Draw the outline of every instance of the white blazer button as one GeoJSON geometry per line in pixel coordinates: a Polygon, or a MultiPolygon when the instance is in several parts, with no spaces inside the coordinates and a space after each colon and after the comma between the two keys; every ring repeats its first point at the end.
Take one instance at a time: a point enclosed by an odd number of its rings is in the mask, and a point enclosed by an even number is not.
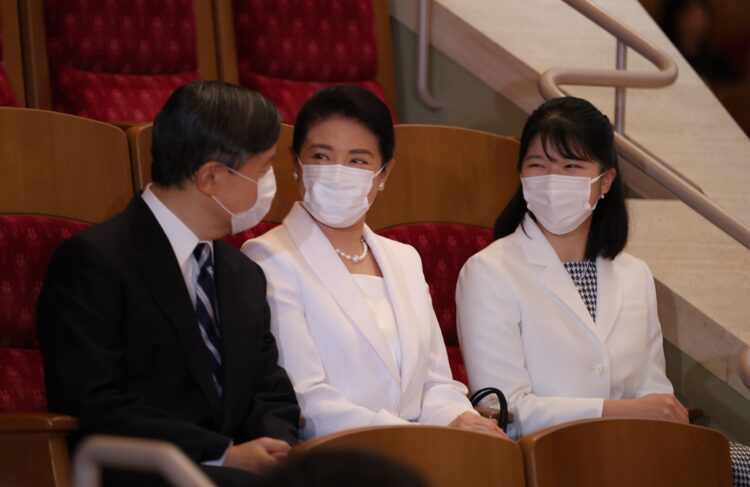
{"type": "Polygon", "coordinates": [[[597,364],[594,368],[594,370],[597,375],[601,375],[604,371],[604,367],[600,364],[597,364]]]}

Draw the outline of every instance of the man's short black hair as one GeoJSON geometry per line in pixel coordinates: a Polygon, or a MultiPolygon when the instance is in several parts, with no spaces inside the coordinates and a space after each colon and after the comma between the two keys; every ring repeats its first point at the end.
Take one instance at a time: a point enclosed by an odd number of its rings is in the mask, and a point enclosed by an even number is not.
{"type": "Polygon", "coordinates": [[[153,125],[152,158],[152,181],[162,187],[181,187],[206,161],[216,161],[237,170],[248,158],[271,148],[278,141],[281,120],[277,107],[261,94],[243,87],[219,81],[197,81],[182,86],[173,92],[157,116],[153,125]]]}

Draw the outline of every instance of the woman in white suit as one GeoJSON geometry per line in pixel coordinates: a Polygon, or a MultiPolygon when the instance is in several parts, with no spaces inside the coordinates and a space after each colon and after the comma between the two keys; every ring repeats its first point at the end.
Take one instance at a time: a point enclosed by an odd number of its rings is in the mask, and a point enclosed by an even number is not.
{"type": "Polygon", "coordinates": [[[495,422],[477,415],[466,398],[467,388],[452,379],[445,349],[417,252],[411,247],[376,235],[364,223],[366,212],[393,169],[394,133],[389,109],[373,94],[355,87],[338,86],[317,92],[302,108],[296,120],[292,150],[303,200],[295,204],[280,226],[244,244],[242,250],[263,268],[267,278],[272,330],[278,342],[281,363],[292,380],[306,421],[301,437],[309,438],[347,429],[366,426],[413,423],[445,425],[502,435],[495,422]]]}
{"type": "Polygon", "coordinates": [[[563,422],[603,416],[627,416],[688,422],[687,411],[674,396],[672,386],[665,374],[665,362],[652,273],[644,262],[622,251],[627,241],[628,221],[610,121],[587,101],[570,97],[548,100],[529,117],[522,134],[518,167],[522,185],[495,225],[495,242],[468,260],[460,274],[457,290],[457,313],[459,337],[472,389],[491,386],[503,389],[515,417],[508,434],[517,437],[563,422]]]}

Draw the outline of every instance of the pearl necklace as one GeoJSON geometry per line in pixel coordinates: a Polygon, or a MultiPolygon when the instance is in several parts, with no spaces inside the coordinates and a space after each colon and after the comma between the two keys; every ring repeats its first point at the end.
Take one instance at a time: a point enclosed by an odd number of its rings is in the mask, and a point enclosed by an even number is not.
{"type": "Polygon", "coordinates": [[[362,238],[360,239],[362,246],[362,253],[358,255],[351,255],[347,254],[338,248],[334,248],[335,252],[341,257],[355,264],[361,262],[366,256],[368,252],[369,248],[364,239],[362,238]]]}

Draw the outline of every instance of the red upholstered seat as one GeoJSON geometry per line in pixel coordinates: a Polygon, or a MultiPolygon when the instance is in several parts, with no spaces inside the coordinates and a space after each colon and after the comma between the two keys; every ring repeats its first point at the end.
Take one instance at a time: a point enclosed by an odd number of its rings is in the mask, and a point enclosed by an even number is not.
{"type": "Polygon", "coordinates": [[[37,298],[52,254],[57,246],[75,232],[87,227],[87,223],[51,217],[24,215],[0,215],[0,413],[17,412],[46,411],[46,400],[42,359],[38,346],[35,324],[35,310],[37,298]]]}
{"type": "Polygon", "coordinates": [[[374,16],[370,0],[234,0],[234,14],[239,77],[242,84],[262,92],[280,108],[284,123],[294,123],[299,108],[310,95],[326,86],[340,84],[354,84],[369,89],[386,102],[383,88],[376,79],[378,62],[375,34],[374,16]]]}
{"type": "Polygon", "coordinates": [[[472,225],[437,223],[416,223],[397,226],[378,231],[380,235],[414,246],[421,256],[424,273],[429,287],[434,309],[441,328],[454,378],[468,385],[467,375],[459,347],[456,326],[455,290],[459,272],[468,258],[492,242],[491,229],[472,225]]]}
{"type": "Polygon", "coordinates": [[[3,64],[2,35],[0,31],[0,106],[7,106],[16,107],[18,104],[11,88],[9,80],[3,64]]]}
{"type": "Polygon", "coordinates": [[[171,92],[184,83],[197,79],[196,31],[193,0],[177,0],[153,2],[140,0],[45,0],[45,15],[50,78],[54,109],[106,121],[144,122],[152,120],[171,92]]]}
{"type": "Polygon", "coordinates": [[[259,224],[252,228],[242,232],[224,237],[224,240],[239,249],[245,241],[259,236],[270,230],[278,225],[276,222],[262,221],[259,224]]]}

